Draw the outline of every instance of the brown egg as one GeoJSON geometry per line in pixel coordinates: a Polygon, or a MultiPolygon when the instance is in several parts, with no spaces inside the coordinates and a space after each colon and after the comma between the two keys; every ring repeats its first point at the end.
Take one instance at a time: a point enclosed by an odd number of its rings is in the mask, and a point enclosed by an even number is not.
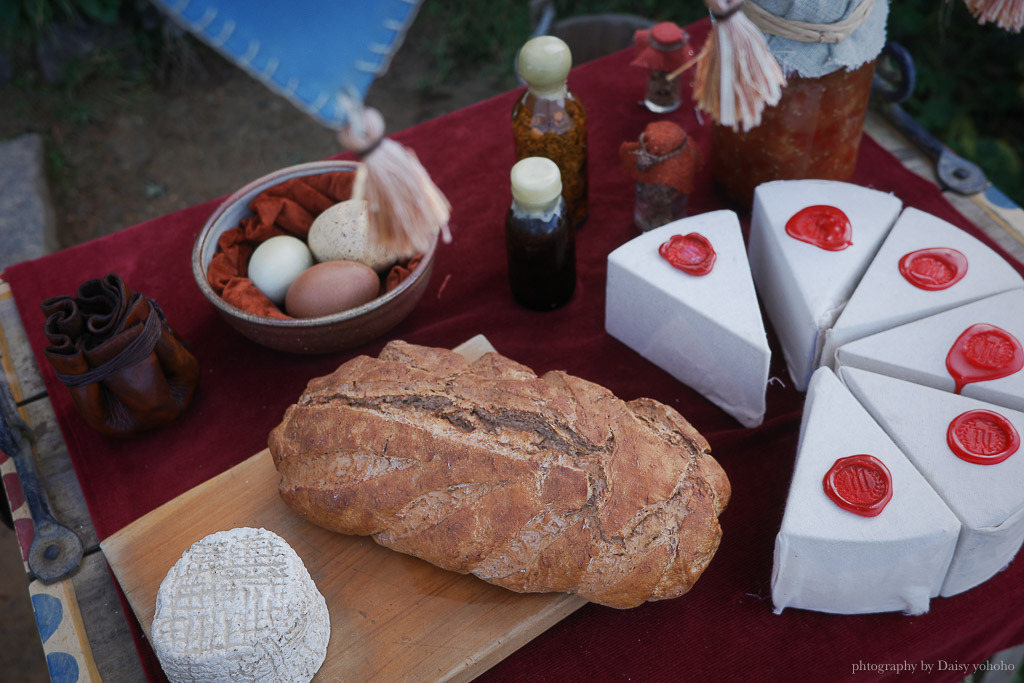
{"type": "Polygon", "coordinates": [[[337,260],[316,264],[301,273],[288,289],[285,304],[286,312],[293,317],[308,318],[334,314],[362,305],[378,296],[381,286],[379,277],[373,269],[361,263],[351,261],[337,260]]]}

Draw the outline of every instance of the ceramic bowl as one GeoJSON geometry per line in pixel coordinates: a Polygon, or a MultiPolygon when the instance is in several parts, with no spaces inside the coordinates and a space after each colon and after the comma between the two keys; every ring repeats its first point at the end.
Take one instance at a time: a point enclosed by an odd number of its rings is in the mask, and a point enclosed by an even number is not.
{"type": "Polygon", "coordinates": [[[225,231],[237,226],[242,218],[252,215],[248,204],[262,191],[296,177],[339,171],[355,172],[358,166],[355,162],[337,160],[307,163],[275,171],[250,183],[227,198],[210,217],[200,232],[192,251],[192,268],[195,281],[205,297],[215,306],[219,314],[237,331],[252,341],[273,349],[299,354],[320,354],[340,351],[366,343],[386,333],[406,317],[419,302],[430,280],[437,246],[436,239],[415,270],[396,288],[359,307],[331,315],[306,319],[278,319],[255,315],[228,304],[215,293],[207,280],[206,274],[217,247],[218,240],[225,231]]]}

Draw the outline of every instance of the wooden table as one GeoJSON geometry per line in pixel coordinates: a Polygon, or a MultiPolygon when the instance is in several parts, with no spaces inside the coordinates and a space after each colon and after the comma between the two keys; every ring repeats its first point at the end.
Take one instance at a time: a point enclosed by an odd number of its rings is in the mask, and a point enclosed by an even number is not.
{"type": "MultiPolygon", "coordinates": [[[[19,414],[30,426],[35,436],[32,450],[49,495],[55,516],[79,535],[85,548],[85,555],[80,567],[73,576],[50,585],[32,579],[29,590],[32,595],[47,594],[60,603],[62,617],[56,630],[43,644],[46,654],[60,653],[75,660],[81,680],[145,681],[106,559],[101,550],[80,489],[8,286],[0,280],[0,357],[3,381],[7,382],[18,405],[19,414]]],[[[1024,209],[999,205],[998,194],[984,192],[969,198],[945,191],[946,198],[960,211],[1016,258],[1024,261],[1024,209]]],[[[866,126],[867,132],[911,169],[935,183],[934,165],[880,117],[871,113],[866,126]]],[[[16,520],[28,517],[27,505],[12,511],[16,520]]],[[[13,464],[9,461],[0,466],[0,473],[6,475],[13,471],[13,464]]]]}

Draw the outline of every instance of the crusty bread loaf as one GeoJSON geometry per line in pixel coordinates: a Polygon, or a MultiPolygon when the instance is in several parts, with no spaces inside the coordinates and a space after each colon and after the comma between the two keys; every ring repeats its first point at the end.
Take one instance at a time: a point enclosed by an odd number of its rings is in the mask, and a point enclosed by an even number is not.
{"type": "Polygon", "coordinates": [[[726,474],[709,454],[707,442],[678,412],[649,398],[623,402],[601,386],[558,371],[537,377],[530,369],[493,352],[471,364],[452,351],[390,342],[377,359],[357,356],[326,377],[314,379],[270,436],[269,446],[281,477],[280,495],[297,513],[316,524],[346,534],[371,535],[379,543],[453,571],[471,573],[487,581],[520,592],[566,591],[605,605],[622,608],[686,593],[702,573],[718,547],[721,532],[717,518],[728,502],[730,487],[726,474]]]}

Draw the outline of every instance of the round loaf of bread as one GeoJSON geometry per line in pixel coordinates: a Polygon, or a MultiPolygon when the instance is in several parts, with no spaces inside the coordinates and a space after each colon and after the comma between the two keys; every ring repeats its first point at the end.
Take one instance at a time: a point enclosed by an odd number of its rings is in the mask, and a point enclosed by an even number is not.
{"type": "Polygon", "coordinates": [[[212,534],[193,544],[169,571],[159,587],[152,629],[152,642],[164,672],[172,683],[202,681],[310,681],[324,661],[330,634],[330,622],[326,604],[298,555],[281,537],[265,529],[237,528],[212,534]]]}

